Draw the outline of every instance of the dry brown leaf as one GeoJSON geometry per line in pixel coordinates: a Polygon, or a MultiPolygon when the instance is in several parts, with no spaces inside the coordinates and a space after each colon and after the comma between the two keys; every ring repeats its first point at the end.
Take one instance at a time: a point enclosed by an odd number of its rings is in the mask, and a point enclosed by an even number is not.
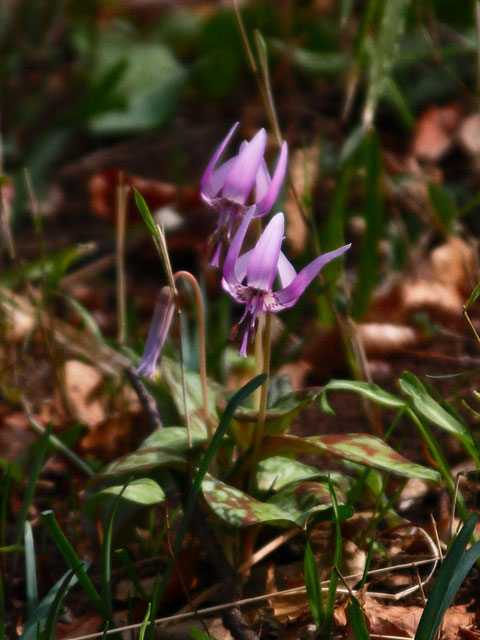
{"type": "Polygon", "coordinates": [[[475,156],[480,154],[480,113],[475,113],[466,117],[462,123],[458,135],[458,139],[460,143],[467,152],[475,156]]]}
{"type": "Polygon", "coordinates": [[[415,129],[413,143],[413,151],[414,155],[423,160],[434,162],[439,161],[449,150],[452,146],[455,140],[455,136],[461,121],[463,114],[463,109],[458,103],[453,103],[448,105],[438,106],[435,105],[430,107],[418,118],[415,129]]]}
{"type": "Polygon", "coordinates": [[[438,282],[454,288],[463,296],[467,297],[473,289],[478,281],[479,277],[478,250],[458,237],[452,236],[447,242],[436,248],[431,252],[429,261],[431,268],[432,279],[438,282]]]}
{"type": "Polygon", "coordinates": [[[358,336],[365,350],[367,356],[384,356],[409,348],[416,346],[420,341],[419,332],[409,326],[392,324],[387,322],[382,323],[362,323],[357,326],[358,336]]]}
{"type": "MultiPolygon", "coordinates": [[[[391,635],[413,639],[424,608],[417,606],[401,606],[389,603],[380,603],[372,598],[359,596],[359,600],[363,609],[370,634],[385,635],[391,635]]],[[[466,611],[466,605],[457,605],[449,608],[446,613],[442,627],[446,637],[453,638],[458,637],[460,627],[472,625],[476,614],[466,611]]],[[[346,605],[342,605],[335,610],[335,621],[341,626],[345,626],[346,622],[345,611],[346,605]]],[[[352,632],[350,628],[348,638],[353,640],[352,632]]]]}
{"type": "Polygon", "coordinates": [[[97,392],[103,381],[103,375],[94,367],[77,360],[68,360],[65,364],[65,389],[76,418],[81,422],[91,428],[99,424],[105,420],[106,416],[105,410],[97,396],[97,392]]]}
{"type": "Polygon", "coordinates": [[[75,620],[70,624],[58,622],[56,626],[55,640],[62,640],[79,636],[87,635],[98,631],[102,623],[102,619],[100,616],[93,614],[88,614],[75,620]]]}
{"type": "Polygon", "coordinates": [[[430,490],[429,485],[423,480],[416,478],[410,478],[404,487],[397,501],[397,509],[400,511],[404,511],[419,503],[423,500],[430,490]]]}

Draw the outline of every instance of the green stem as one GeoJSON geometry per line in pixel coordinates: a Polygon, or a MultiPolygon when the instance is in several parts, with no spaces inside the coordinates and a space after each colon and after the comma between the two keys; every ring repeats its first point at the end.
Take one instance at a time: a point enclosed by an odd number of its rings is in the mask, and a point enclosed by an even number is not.
{"type": "Polygon", "coordinates": [[[199,346],[199,357],[200,373],[204,411],[204,416],[210,440],[214,435],[214,427],[209,415],[208,392],[208,383],[206,363],[206,350],[205,327],[205,314],[202,293],[197,280],[190,272],[184,271],[180,271],[174,274],[175,283],[178,278],[184,278],[192,285],[194,292],[197,311],[198,326],[199,346]]]}
{"type": "Polygon", "coordinates": [[[264,431],[266,416],[267,405],[268,383],[270,372],[271,350],[271,321],[272,317],[270,313],[266,313],[265,318],[265,324],[263,336],[263,373],[267,376],[261,388],[260,404],[257,424],[255,432],[252,459],[252,464],[250,472],[249,485],[249,493],[252,493],[255,485],[255,479],[256,469],[264,436],[264,431]]]}

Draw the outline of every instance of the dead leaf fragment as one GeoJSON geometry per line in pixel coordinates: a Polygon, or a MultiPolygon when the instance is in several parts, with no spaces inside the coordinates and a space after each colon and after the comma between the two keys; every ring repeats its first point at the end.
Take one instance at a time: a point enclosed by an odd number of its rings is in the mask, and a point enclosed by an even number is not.
{"type": "Polygon", "coordinates": [[[453,103],[448,105],[438,106],[435,105],[430,107],[418,118],[414,133],[413,146],[413,152],[415,156],[422,160],[433,162],[439,161],[451,148],[455,140],[455,136],[461,121],[463,113],[462,107],[458,103],[453,103]]]}
{"type": "Polygon", "coordinates": [[[94,427],[104,421],[106,416],[105,411],[100,400],[95,398],[95,393],[104,378],[99,371],[94,367],[77,360],[70,360],[65,363],[65,385],[67,394],[72,408],[75,413],[75,417],[81,422],[90,427],[94,427]]]}

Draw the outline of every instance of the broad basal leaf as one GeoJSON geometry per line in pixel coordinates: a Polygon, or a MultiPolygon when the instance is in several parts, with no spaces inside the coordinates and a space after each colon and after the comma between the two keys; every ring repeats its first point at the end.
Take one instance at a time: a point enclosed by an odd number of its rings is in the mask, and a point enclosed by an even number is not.
{"type": "MultiPolygon", "coordinates": [[[[267,502],[278,507],[301,527],[305,526],[309,520],[315,519],[316,521],[325,520],[334,521],[334,515],[328,483],[312,482],[300,482],[289,485],[277,493],[273,497],[269,498],[267,502]]],[[[353,508],[344,504],[345,498],[341,491],[336,489],[337,498],[339,503],[338,508],[339,520],[345,520],[353,515],[353,508]]]]}
{"type": "MultiPolygon", "coordinates": [[[[274,404],[268,407],[265,418],[265,432],[273,434],[285,431],[290,425],[295,416],[297,415],[301,408],[313,401],[319,395],[319,389],[311,388],[292,391],[283,395],[274,402],[274,404]]],[[[258,411],[253,411],[247,408],[239,407],[234,414],[234,419],[240,423],[256,423],[258,416],[258,411]]]]}
{"type": "Polygon", "coordinates": [[[427,480],[437,481],[441,478],[438,472],[409,461],[398,453],[377,437],[366,434],[331,434],[333,435],[316,436],[305,438],[287,435],[268,436],[262,445],[261,458],[264,459],[272,456],[285,455],[297,455],[307,453],[328,453],[363,465],[377,468],[408,477],[415,477],[427,480]]]}
{"type": "Polygon", "coordinates": [[[150,471],[161,466],[165,466],[185,469],[187,464],[186,458],[175,451],[166,449],[150,448],[152,449],[143,449],[132,453],[110,463],[101,473],[99,477],[103,477],[129,473],[133,474],[137,473],[150,471]]]}
{"type": "Polygon", "coordinates": [[[163,502],[165,498],[165,494],[162,488],[153,479],[147,478],[140,478],[130,482],[126,488],[124,484],[107,487],[89,497],[85,505],[87,512],[92,512],[103,499],[115,497],[121,494],[121,499],[143,506],[149,506],[163,502]]]}
{"type": "Polygon", "coordinates": [[[278,491],[284,487],[294,482],[319,478],[325,475],[318,469],[300,462],[292,458],[281,456],[274,456],[261,461],[258,466],[258,470],[256,476],[257,486],[260,491],[278,491]]]}
{"type": "MultiPolygon", "coordinates": [[[[156,448],[165,448],[172,451],[181,452],[188,450],[189,447],[187,431],[185,427],[167,427],[155,431],[143,441],[139,447],[139,450],[155,447],[156,448]]],[[[207,434],[201,435],[194,431],[192,434],[192,446],[195,447],[208,441],[207,434]]]]}
{"type": "Polygon", "coordinates": [[[280,510],[276,505],[260,502],[247,494],[208,475],[202,483],[202,491],[205,499],[209,506],[219,518],[236,528],[242,528],[264,523],[273,524],[281,526],[289,526],[296,523],[280,510]]]}

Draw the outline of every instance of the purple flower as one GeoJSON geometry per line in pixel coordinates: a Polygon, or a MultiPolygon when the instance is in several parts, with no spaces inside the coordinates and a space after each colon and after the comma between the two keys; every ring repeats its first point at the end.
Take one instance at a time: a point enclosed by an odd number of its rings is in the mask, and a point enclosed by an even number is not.
{"type": "Polygon", "coordinates": [[[350,248],[349,244],[317,257],[297,274],[294,268],[281,251],[284,229],[284,218],[283,213],[276,214],[266,227],[253,249],[240,256],[240,251],[250,222],[255,212],[253,205],[245,215],[239,228],[232,241],[224,262],[222,286],[237,302],[245,305],[245,310],[238,325],[245,321],[245,329],[239,353],[246,358],[248,343],[252,341],[255,334],[256,318],[260,312],[278,312],[295,305],[297,301],[311,281],[316,277],[325,264],[341,255],[350,248]],[[272,292],[272,287],[277,274],[278,274],[282,288],[272,292]],[[246,284],[242,283],[246,278],[246,284]]]}
{"type": "Polygon", "coordinates": [[[149,377],[155,375],[157,361],[160,355],[171,324],[174,308],[174,303],[170,287],[163,287],[158,296],[154,311],[153,319],[149,331],[145,348],[144,353],[137,371],[141,375],[149,377]]]}
{"type": "Polygon", "coordinates": [[[243,141],[237,155],[215,168],[237,127],[236,123],[214,153],[205,171],[201,181],[201,198],[219,213],[219,219],[214,234],[216,242],[211,262],[215,266],[219,266],[223,240],[230,239],[233,227],[237,220],[241,220],[249,207],[246,200],[255,205],[254,217],[262,217],[270,211],[278,195],[285,175],[288,152],[287,143],[283,143],[273,177],[269,173],[264,158],[266,139],[265,129],[260,129],[250,142],[243,141]],[[255,191],[254,196],[250,198],[253,188],[255,191]]]}

